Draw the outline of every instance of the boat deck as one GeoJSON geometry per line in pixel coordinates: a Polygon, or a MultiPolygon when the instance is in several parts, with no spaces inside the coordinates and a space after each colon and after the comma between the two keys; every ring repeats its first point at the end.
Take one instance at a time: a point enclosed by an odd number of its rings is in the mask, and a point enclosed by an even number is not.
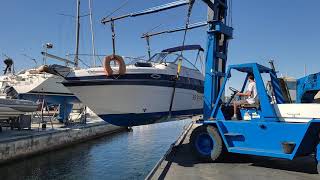
{"type": "Polygon", "coordinates": [[[154,168],[146,179],[176,179],[185,180],[198,179],[235,180],[233,179],[242,180],[252,180],[256,179],[263,180],[271,180],[269,179],[278,180],[319,180],[320,176],[317,172],[314,158],[308,157],[297,158],[296,160],[292,161],[281,159],[234,154],[230,154],[230,156],[222,162],[216,163],[202,162],[196,159],[192,154],[189,143],[189,138],[193,129],[199,125],[193,124],[192,123],[175,144],[175,146],[170,149],[166,155],[154,168]]]}

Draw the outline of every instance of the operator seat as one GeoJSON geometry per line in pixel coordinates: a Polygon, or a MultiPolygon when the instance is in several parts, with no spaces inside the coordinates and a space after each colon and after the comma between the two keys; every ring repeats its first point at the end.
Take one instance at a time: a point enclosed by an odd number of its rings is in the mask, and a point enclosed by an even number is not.
{"type": "Polygon", "coordinates": [[[257,99],[256,102],[253,104],[244,104],[240,106],[240,108],[247,109],[256,109],[256,110],[260,109],[260,103],[257,99]]]}

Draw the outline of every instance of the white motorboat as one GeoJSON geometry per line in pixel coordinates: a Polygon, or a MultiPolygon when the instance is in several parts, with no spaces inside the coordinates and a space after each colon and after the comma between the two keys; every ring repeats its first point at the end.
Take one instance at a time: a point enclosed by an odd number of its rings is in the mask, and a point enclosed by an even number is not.
{"type": "Polygon", "coordinates": [[[177,47],[164,50],[160,53],[154,55],[149,61],[143,62],[136,62],[126,66],[126,73],[121,76],[117,70],[119,67],[115,66],[111,69],[116,73],[107,77],[103,67],[76,70],[68,74],[63,84],[85,104],[101,118],[109,123],[120,126],[134,126],[158,122],[168,116],[169,112],[174,84],[175,84],[175,93],[173,97],[172,110],[170,114],[171,117],[177,117],[202,113],[203,103],[203,75],[199,70],[201,61],[192,63],[182,56],[183,61],[179,78],[175,83],[175,78],[177,73],[178,63],[180,57],[179,51],[196,50],[200,52],[204,50],[198,45],[188,45],[190,46],[177,47]]]}
{"type": "Polygon", "coordinates": [[[7,89],[6,92],[10,96],[15,96],[15,98],[20,99],[29,100],[35,102],[45,98],[46,103],[56,105],[60,105],[60,114],[58,119],[62,121],[66,119],[72,108],[72,103],[78,103],[79,101],[61,82],[64,80],[63,77],[48,73],[39,71],[39,69],[27,69],[29,70],[24,70],[16,74],[7,74],[0,77],[2,84],[2,88],[7,89]],[[8,90],[10,87],[14,88],[8,90]]]}
{"type": "Polygon", "coordinates": [[[0,98],[0,120],[5,120],[19,116],[27,113],[36,111],[38,107],[38,105],[34,102],[26,100],[10,99],[8,99],[0,98]]]}
{"type": "Polygon", "coordinates": [[[2,82],[5,82],[10,86],[14,87],[18,94],[35,94],[40,95],[38,94],[49,95],[59,95],[72,96],[73,94],[65,87],[60,83],[64,80],[63,79],[62,77],[47,73],[43,72],[40,72],[36,69],[27,69],[29,70],[24,70],[15,75],[7,75],[2,77],[2,82]]]}

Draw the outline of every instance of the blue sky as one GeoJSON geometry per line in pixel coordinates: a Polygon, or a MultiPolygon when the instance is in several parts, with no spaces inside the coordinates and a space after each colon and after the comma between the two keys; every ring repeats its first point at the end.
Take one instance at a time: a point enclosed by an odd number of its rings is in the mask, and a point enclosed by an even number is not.
{"type": "MultiPolygon", "coordinates": [[[[232,64],[248,62],[256,62],[267,65],[269,58],[275,59],[277,68],[282,74],[297,77],[303,76],[305,63],[308,73],[314,73],[319,71],[320,49],[320,21],[319,0],[308,0],[304,1],[294,0],[233,0],[233,16],[234,38],[230,43],[228,64],[232,64]]],[[[41,62],[42,45],[51,41],[55,47],[49,52],[63,57],[68,53],[74,53],[75,35],[75,22],[73,18],[59,15],[61,13],[74,15],[76,10],[76,0],[1,0],[0,13],[0,54],[6,54],[14,59],[16,69],[20,69],[34,66],[33,62],[21,55],[25,53],[41,62]]],[[[117,54],[129,56],[146,56],[146,42],[140,38],[141,34],[148,31],[154,27],[162,24],[156,31],[182,26],[186,18],[186,7],[181,7],[177,9],[153,15],[135,18],[130,18],[116,23],[117,41],[117,54]]],[[[96,49],[99,54],[108,54],[112,53],[110,26],[105,26],[100,23],[101,18],[107,15],[122,4],[126,0],[93,0],[94,27],[96,34],[96,49]]],[[[151,38],[151,45],[154,52],[171,46],[182,45],[182,32],[177,34],[167,35],[151,38]]],[[[132,0],[114,15],[120,15],[173,1],[173,0],[132,0]]],[[[89,23],[89,17],[83,17],[81,21],[80,53],[91,53],[91,47],[89,23]]],[[[206,28],[188,31],[187,44],[200,44],[205,48],[206,42],[206,28]]],[[[206,7],[201,1],[197,1],[191,18],[191,22],[198,22],[206,19],[206,7]]],[[[86,14],[88,10],[88,0],[82,0],[81,7],[82,14],[86,14]]],[[[83,58],[87,64],[93,63],[90,59],[83,58]]]]}

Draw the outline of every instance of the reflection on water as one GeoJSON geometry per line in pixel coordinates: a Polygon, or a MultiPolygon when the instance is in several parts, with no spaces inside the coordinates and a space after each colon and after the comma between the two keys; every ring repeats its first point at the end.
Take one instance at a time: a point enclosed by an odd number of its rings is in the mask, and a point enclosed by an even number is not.
{"type": "Polygon", "coordinates": [[[123,132],[81,144],[72,146],[66,149],[61,150],[48,153],[38,156],[0,166],[0,179],[77,179],[144,179],[148,173],[169,148],[170,144],[174,142],[181,133],[184,126],[188,124],[191,120],[186,120],[136,127],[134,127],[132,132],[123,132]]]}

